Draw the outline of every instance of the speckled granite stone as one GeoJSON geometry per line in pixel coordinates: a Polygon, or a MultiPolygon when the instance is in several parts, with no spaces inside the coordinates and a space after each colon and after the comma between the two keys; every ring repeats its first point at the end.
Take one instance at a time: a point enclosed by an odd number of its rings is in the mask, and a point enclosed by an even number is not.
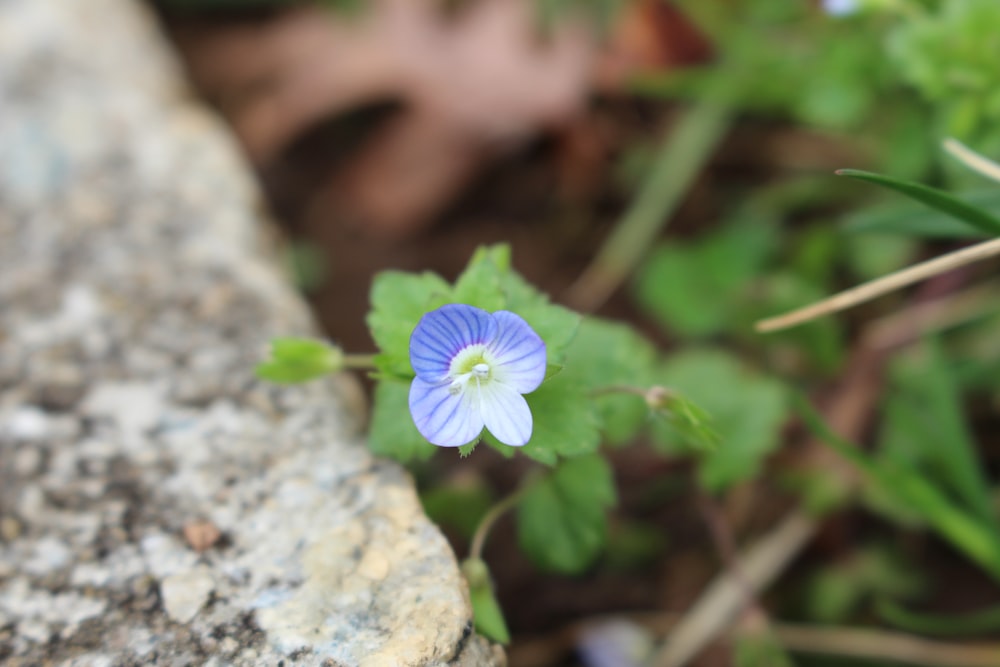
{"type": "Polygon", "coordinates": [[[408,476],[395,465],[373,459],[362,446],[355,385],[346,377],[283,390],[255,382],[250,371],[272,335],[313,331],[308,313],[267,256],[259,195],[225,129],[191,98],[149,15],[131,0],[0,0],[0,662],[6,665],[502,665],[503,654],[472,633],[467,597],[453,554],[436,528],[424,517],[408,476]]]}

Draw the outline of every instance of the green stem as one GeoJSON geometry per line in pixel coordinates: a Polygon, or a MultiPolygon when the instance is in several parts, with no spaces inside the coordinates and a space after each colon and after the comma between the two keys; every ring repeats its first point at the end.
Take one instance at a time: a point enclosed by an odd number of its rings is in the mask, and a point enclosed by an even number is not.
{"type": "Polygon", "coordinates": [[[527,480],[515,491],[498,502],[484,515],[476,529],[471,543],[468,560],[482,559],[482,551],[489,532],[498,519],[515,506],[525,494],[536,483],[537,477],[532,477],[527,480]]]}
{"type": "Polygon", "coordinates": [[[672,399],[676,398],[676,392],[663,386],[656,385],[646,388],[627,385],[610,385],[591,390],[588,395],[593,398],[611,394],[620,394],[633,395],[642,398],[651,410],[657,411],[668,407],[672,399]]]}
{"type": "Polygon", "coordinates": [[[887,599],[879,599],[876,604],[876,610],[883,619],[894,626],[908,632],[936,636],[966,636],[985,635],[1000,631],[1000,606],[996,606],[959,614],[925,614],[910,611],[887,599]]]}
{"type": "Polygon", "coordinates": [[[568,303],[580,311],[589,312],[601,306],[621,284],[650,248],[659,232],[666,224],[730,127],[734,111],[731,104],[719,101],[719,95],[707,94],[705,98],[686,111],[662,143],[655,163],[624,216],[604,244],[593,261],[570,288],[567,297],[568,303]]]}
{"type": "Polygon", "coordinates": [[[597,397],[606,395],[619,393],[633,395],[645,398],[650,389],[627,385],[608,385],[610,386],[601,387],[594,389],[589,392],[589,397],[597,397]]]}
{"type": "Polygon", "coordinates": [[[342,366],[344,369],[365,370],[375,370],[375,354],[345,354],[342,359],[342,366]]]}

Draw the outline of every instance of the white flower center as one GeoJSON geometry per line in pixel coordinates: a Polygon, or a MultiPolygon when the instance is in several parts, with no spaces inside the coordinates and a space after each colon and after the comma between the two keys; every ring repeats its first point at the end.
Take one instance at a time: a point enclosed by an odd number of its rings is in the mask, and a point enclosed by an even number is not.
{"type": "Polygon", "coordinates": [[[464,391],[473,380],[477,388],[489,382],[492,376],[492,369],[490,356],[483,345],[472,345],[462,350],[455,356],[450,365],[449,374],[451,381],[449,388],[451,394],[456,395],[464,391]]]}

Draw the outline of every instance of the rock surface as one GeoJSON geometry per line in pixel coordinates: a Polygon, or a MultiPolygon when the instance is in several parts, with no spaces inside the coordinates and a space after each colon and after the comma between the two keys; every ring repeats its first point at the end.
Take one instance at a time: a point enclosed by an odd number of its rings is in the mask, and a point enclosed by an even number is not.
{"type": "Polygon", "coordinates": [[[283,390],[254,381],[251,370],[271,335],[312,332],[308,312],[265,255],[258,194],[224,128],[191,98],[149,15],[130,0],[0,0],[0,662],[6,665],[502,665],[503,653],[472,633],[467,595],[451,549],[422,512],[409,478],[398,466],[373,459],[363,447],[348,377],[283,390]]]}

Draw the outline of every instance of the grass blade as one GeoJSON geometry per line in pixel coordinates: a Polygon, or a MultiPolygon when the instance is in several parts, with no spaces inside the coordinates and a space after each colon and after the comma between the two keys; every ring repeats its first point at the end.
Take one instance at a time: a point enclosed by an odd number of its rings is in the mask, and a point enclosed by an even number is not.
{"type": "Polygon", "coordinates": [[[932,208],[948,214],[979,230],[994,236],[1000,236],[1000,219],[985,211],[969,204],[944,191],[921,184],[897,179],[866,171],[850,169],[840,169],[836,174],[870,182],[901,193],[932,208]]]}

